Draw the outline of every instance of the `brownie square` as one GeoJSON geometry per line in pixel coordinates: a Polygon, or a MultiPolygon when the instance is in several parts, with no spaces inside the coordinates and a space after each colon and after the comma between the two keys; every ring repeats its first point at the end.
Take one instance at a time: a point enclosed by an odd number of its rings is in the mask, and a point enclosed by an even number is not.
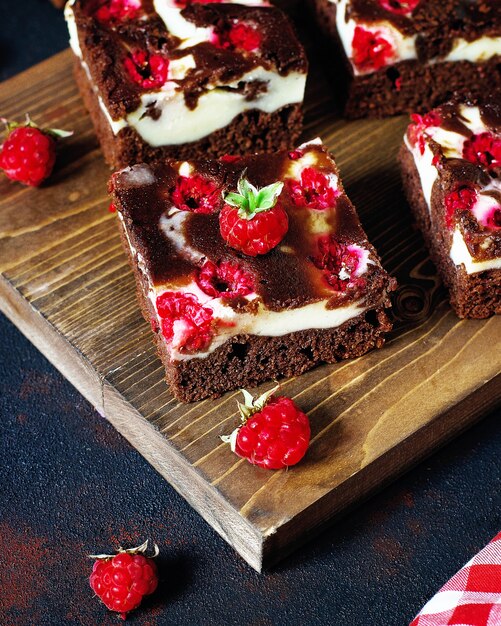
{"type": "Polygon", "coordinates": [[[483,104],[472,101],[448,103],[424,115],[415,115],[406,133],[400,153],[400,161],[405,193],[432,257],[445,284],[449,290],[451,304],[460,318],[484,318],[501,313],[501,99],[497,98],[483,104]]]}
{"type": "Polygon", "coordinates": [[[455,91],[466,91],[474,96],[481,96],[501,88],[500,56],[501,52],[501,6],[499,2],[450,0],[309,0],[318,25],[343,58],[347,73],[348,91],[345,109],[348,118],[381,117],[404,112],[424,112],[450,99],[455,91]]]}
{"type": "Polygon", "coordinates": [[[135,165],[113,175],[110,185],[121,228],[123,244],[135,274],[141,310],[151,324],[159,354],[166,368],[167,380],[179,401],[194,401],[240,387],[249,387],[277,377],[298,375],[320,363],[360,356],[372,348],[382,346],[391,325],[387,312],[395,282],[382,267],[376,251],[368,241],[353,206],[344,192],[336,165],[318,139],[290,152],[183,162],[168,160],[161,163],[135,165]],[[242,224],[233,224],[231,204],[245,189],[250,190],[256,206],[264,205],[265,220],[258,223],[256,216],[240,220],[246,229],[255,229],[249,244],[239,248],[242,224]],[[266,204],[270,189],[274,190],[274,204],[266,204]]]}
{"type": "Polygon", "coordinates": [[[74,0],[65,10],[75,62],[76,80],[92,119],[107,162],[116,168],[166,157],[181,159],[286,149],[293,145],[302,130],[302,103],[307,72],[307,58],[285,13],[261,0],[202,4],[172,0],[74,0]]]}

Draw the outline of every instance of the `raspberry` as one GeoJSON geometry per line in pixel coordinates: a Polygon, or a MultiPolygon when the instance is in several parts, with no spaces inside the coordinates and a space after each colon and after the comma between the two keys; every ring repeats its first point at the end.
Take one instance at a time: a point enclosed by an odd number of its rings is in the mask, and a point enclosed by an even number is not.
{"type": "Polygon", "coordinates": [[[130,78],[144,89],[155,89],[163,86],[167,80],[168,74],[169,60],[161,54],[151,54],[144,50],[139,49],[130,53],[124,61],[124,66],[130,78]]]}
{"type": "Polygon", "coordinates": [[[379,4],[386,10],[394,13],[403,15],[412,13],[420,2],[420,0],[379,0],[379,4]]]}
{"type": "Polygon", "coordinates": [[[394,46],[382,35],[381,31],[371,31],[359,26],[356,26],[352,42],[353,56],[353,62],[359,70],[366,71],[377,70],[387,65],[393,60],[395,53],[394,46]]]}
{"type": "Polygon", "coordinates": [[[339,190],[333,186],[331,178],[319,171],[311,167],[307,167],[301,171],[301,181],[290,179],[288,182],[288,186],[292,199],[297,206],[320,210],[335,207],[336,199],[340,194],[339,190]]]}
{"type": "Polygon", "coordinates": [[[360,252],[352,246],[348,246],[337,241],[333,235],[324,235],[319,238],[317,243],[319,252],[317,256],[310,258],[314,265],[324,273],[324,278],[328,285],[338,292],[345,292],[349,289],[362,289],[365,285],[365,280],[361,278],[357,278],[355,275],[359,267],[360,259],[360,252]]]}
{"type": "Polygon", "coordinates": [[[141,8],[141,0],[104,0],[104,2],[101,0],[98,7],[94,12],[94,17],[102,24],[107,25],[133,19],[137,16],[141,8]]]}
{"type": "Polygon", "coordinates": [[[302,151],[298,149],[291,151],[288,153],[288,157],[292,160],[297,160],[303,156],[303,151],[302,151]]]}
{"type": "Polygon", "coordinates": [[[231,444],[231,449],[239,456],[246,459],[252,464],[267,469],[280,469],[297,464],[304,456],[308,448],[311,432],[308,418],[291,399],[283,396],[274,398],[273,394],[278,390],[278,386],[255,400],[247,391],[243,390],[245,404],[238,404],[242,420],[242,424],[229,436],[222,437],[223,442],[231,444]]]}
{"type": "Polygon", "coordinates": [[[162,334],[168,342],[172,343],[172,346],[182,352],[190,353],[200,351],[209,346],[213,336],[213,312],[210,308],[202,307],[196,296],[190,293],[165,292],[156,298],[156,305],[159,316],[162,318],[161,323],[162,334]]]}
{"type": "Polygon", "coordinates": [[[191,4],[204,4],[217,3],[226,2],[229,0],[175,0],[175,4],[183,8],[191,4]]]}
{"type": "Polygon", "coordinates": [[[486,216],[485,225],[486,226],[491,229],[494,230],[501,228],[501,206],[495,206],[488,212],[490,213],[486,216]]]}
{"type": "Polygon", "coordinates": [[[238,183],[238,193],[228,193],[225,197],[225,203],[219,215],[220,232],[227,244],[249,256],[255,256],[265,254],[275,247],[283,238],[288,230],[288,217],[286,212],[277,200],[283,188],[283,183],[278,182],[258,190],[246,178],[241,178],[238,183]]]}
{"type": "Polygon", "coordinates": [[[114,555],[90,555],[96,560],[90,578],[90,585],[92,589],[109,610],[121,613],[122,619],[126,619],[126,614],[139,606],[144,596],[152,594],[156,590],[158,583],[158,576],[156,564],[153,560],[159,553],[158,546],[155,546],[153,557],[146,557],[144,554],[148,546],[148,540],[143,544],[135,548],[124,550],[120,548],[118,553],[114,555]]]}
{"type": "Polygon", "coordinates": [[[240,156],[236,155],[225,154],[219,158],[220,161],[226,163],[233,163],[238,161],[242,158],[240,156]]]}
{"type": "Polygon", "coordinates": [[[424,154],[425,146],[425,132],[428,128],[440,126],[442,120],[438,114],[434,111],[430,111],[428,114],[422,115],[415,113],[410,115],[412,122],[408,129],[408,137],[411,145],[417,145],[421,154],[424,154]]]}
{"type": "Polygon", "coordinates": [[[260,33],[252,26],[240,22],[236,22],[227,29],[214,32],[212,42],[215,46],[226,49],[233,50],[242,50],[248,52],[252,52],[260,47],[262,39],[260,33]]]}
{"type": "Polygon", "coordinates": [[[221,205],[221,190],[214,182],[197,174],[189,177],[180,176],[178,180],[175,188],[172,194],[172,201],[177,209],[204,214],[211,214],[217,212],[221,205]]]}
{"type": "Polygon", "coordinates": [[[463,145],[463,158],[475,164],[488,168],[495,168],[501,166],[501,137],[488,132],[484,132],[473,136],[465,141],[463,145]]]}
{"type": "Polygon", "coordinates": [[[447,195],[444,200],[445,210],[445,216],[447,227],[452,228],[454,216],[457,211],[471,210],[477,199],[477,194],[474,188],[470,186],[462,186],[447,195]]]}
{"type": "Polygon", "coordinates": [[[2,118],[7,127],[7,137],[0,150],[0,167],[10,179],[31,186],[38,186],[51,174],[56,158],[56,139],[69,136],[73,133],[56,129],[41,129],[27,117],[26,123],[22,124],[8,122],[2,118]]]}
{"type": "Polygon", "coordinates": [[[252,275],[241,268],[236,262],[222,261],[217,264],[207,260],[197,274],[196,281],[201,290],[208,295],[217,298],[221,297],[232,298],[239,296],[245,296],[254,291],[254,279],[252,275]]]}

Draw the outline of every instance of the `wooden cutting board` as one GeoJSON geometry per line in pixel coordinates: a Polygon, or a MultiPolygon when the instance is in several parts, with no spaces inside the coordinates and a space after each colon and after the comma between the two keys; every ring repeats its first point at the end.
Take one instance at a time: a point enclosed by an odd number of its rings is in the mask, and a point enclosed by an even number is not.
{"type": "Polygon", "coordinates": [[[293,397],[311,419],[312,441],[306,459],[289,471],[267,472],[235,457],[218,437],[231,431],[237,421],[235,392],[217,400],[184,405],[175,401],[164,383],[162,366],[155,354],[150,333],[136,302],[134,281],[121,248],[114,215],[108,212],[106,185],[109,176],[72,77],[70,51],[66,51],[0,85],[0,114],[19,120],[28,112],[42,124],[76,131],[62,149],[54,175],[43,189],[29,189],[0,178],[0,289],[2,310],[77,388],[257,571],[277,561],[338,515],[424,457],[493,407],[501,399],[501,318],[460,322],[450,309],[419,234],[413,229],[400,186],[395,157],[407,119],[403,118],[346,123],[336,115],[331,86],[318,62],[309,82],[305,139],[320,135],[336,155],[347,190],[358,209],[369,237],[381,254],[385,267],[398,278],[400,288],[395,297],[396,328],[385,347],[362,358],[316,369],[300,377],[283,381],[283,393],[293,397]]]}

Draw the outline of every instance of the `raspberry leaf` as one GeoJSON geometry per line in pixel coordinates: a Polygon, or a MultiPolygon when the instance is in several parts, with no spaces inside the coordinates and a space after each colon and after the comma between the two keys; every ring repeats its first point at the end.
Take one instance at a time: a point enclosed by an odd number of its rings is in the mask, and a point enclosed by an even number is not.
{"type": "MultiPolygon", "coordinates": [[[[147,552],[149,544],[149,538],[144,543],[139,546],[133,548],[125,549],[119,546],[117,553],[111,555],[107,554],[89,555],[88,554],[88,558],[100,560],[105,560],[113,558],[117,554],[122,554],[124,553],[133,555],[136,554],[143,554],[143,555],[147,552]]],[[[155,543],[153,543],[153,554],[148,558],[153,558],[157,557],[160,551],[158,545],[155,543]]]]}
{"type": "Polygon", "coordinates": [[[256,214],[269,210],[274,207],[283,188],[284,184],[281,182],[276,182],[258,190],[245,176],[245,170],[237,184],[238,193],[230,192],[224,196],[225,203],[231,206],[238,208],[238,214],[240,218],[249,220],[254,218],[256,214]]]}
{"type": "Polygon", "coordinates": [[[29,114],[26,114],[26,119],[23,123],[12,121],[2,117],[0,120],[5,124],[6,128],[8,134],[15,129],[25,127],[36,128],[45,134],[51,136],[55,138],[66,138],[73,135],[73,131],[67,131],[60,129],[47,129],[41,127],[31,120],[29,114]]]}

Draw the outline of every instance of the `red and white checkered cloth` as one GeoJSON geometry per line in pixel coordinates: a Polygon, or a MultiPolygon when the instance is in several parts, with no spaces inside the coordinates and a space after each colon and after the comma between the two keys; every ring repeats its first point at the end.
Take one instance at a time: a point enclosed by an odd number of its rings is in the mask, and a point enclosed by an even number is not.
{"type": "Polygon", "coordinates": [[[477,554],[442,587],[439,591],[423,608],[409,626],[501,626],[501,531],[494,539],[477,554]]]}

